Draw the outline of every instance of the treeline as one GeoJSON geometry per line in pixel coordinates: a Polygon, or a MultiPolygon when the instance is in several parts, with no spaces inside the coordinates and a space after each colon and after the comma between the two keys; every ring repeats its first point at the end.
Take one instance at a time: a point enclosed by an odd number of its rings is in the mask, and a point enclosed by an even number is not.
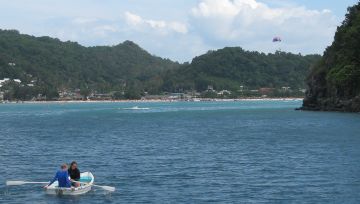
{"type": "Polygon", "coordinates": [[[4,78],[19,79],[23,82],[19,87],[13,86],[3,86],[1,90],[6,91],[8,97],[14,99],[27,99],[36,96],[42,96],[49,100],[57,98],[59,90],[71,90],[80,89],[82,94],[87,95],[91,93],[115,93],[115,98],[138,98],[145,94],[160,94],[166,92],[182,92],[191,91],[204,92],[210,84],[216,90],[226,89],[232,91],[237,91],[241,85],[249,90],[263,87],[278,88],[284,86],[288,86],[294,89],[305,88],[304,79],[310,68],[321,56],[315,55],[303,56],[299,54],[295,54],[280,52],[273,54],[268,54],[246,51],[238,47],[226,48],[216,51],[211,51],[204,55],[194,58],[192,62],[182,64],[151,55],[130,40],[115,46],[84,47],[74,42],[65,42],[49,37],[35,37],[21,34],[14,30],[0,30],[0,80],[4,78]],[[32,84],[34,87],[26,87],[26,84],[32,84]]]}
{"type": "Polygon", "coordinates": [[[256,52],[252,52],[246,51],[239,47],[229,47],[215,51],[209,51],[207,54],[194,58],[191,64],[185,65],[180,68],[173,70],[168,70],[164,77],[163,90],[174,92],[184,90],[205,90],[210,85],[217,90],[223,90],[223,89],[235,91],[241,86],[247,89],[256,89],[262,87],[274,88],[289,87],[295,89],[304,88],[305,84],[304,80],[309,71],[312,64],[320,59],[320,55],[309,55],[305,56],[282,52],[277,52],[274,54],[267,54],[256,52]]]}

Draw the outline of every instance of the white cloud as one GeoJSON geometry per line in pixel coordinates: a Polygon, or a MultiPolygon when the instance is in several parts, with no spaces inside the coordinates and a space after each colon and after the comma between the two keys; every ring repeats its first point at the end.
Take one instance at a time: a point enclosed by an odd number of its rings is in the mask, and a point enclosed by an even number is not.
{"type": "Polygon", "coordinates": [[[289,4],[285,5],[270,6],[257,0],[201,0],[192,7],[188,7],[188,13],[183,16],[181,21],[163,17],[159,19],[147,18],[132,12],[124,11],[123,15],[116,18],[100,18],[76,17],[72,19],[72,32],[64,33],[59,37],[78,41],[88,44],[116,44],[126,40],[132,40],[150,52],[160,56],[182,61],[189,60],[195,56],[205,53],[210,49],[217,49],[227,46],[240,46],[245,49],[266,52],[273,52],[280,48],[285,51],[297,53],[321,53],[331,42],[338,22],[330,10],[311,10],[301,6],[289,4]],[[282,36],[283,42],[279,44],[272,43],[273,36],[282,36]]]}
{"type": "Polygon", "coordinates": [[[136,26],[141,24],[143,23],[143,19],[139,16],[135,14],[129,12],[125,12],[125,18],[127,23],[132,26],[136,26]]]}
{"type": "Polygon", "coordinates": [[[99,25],[101,26],[97,26],[93,28],[93,31],[94,35],[101,37],[107,37],[109,34],[118,32],[119,30],[116,26],[112,25],[99,25]]]}
{"type": "Polygon", "coordinates": [[[98,19],[96,18],[80,17],[76,17],[76,18],[72,20],[72,23],[81,25],[93,23],[98,21],[98,19]]]}
{"type": "Polygon", "coordinates": [[[265,4],[254,0],[201,0],[196,7],[192,8],[191,13],[191,21],[194,28],[199,34],[205,38],[205,43],[212,44],[215,46],[228,45],[239,45],[244,47],[250,49],[268,52],[276,49],[271,42],[272,36],[279,35],[285,39],[282,45],[285,50],[296,52],[304,51],[305,53],[314,52],[321,52],[330,42],[336,28],[337,20],[330,10],[317,11],[319,10],[310,10],[304,7],[292,6],[272,8],[265,4]]]}
{"type": "Polygon", "coordinates": [[[175,31],[179,33],[186,34],[188,31],[188,29],[186,25],[182,23],[176,22],[171,22],[168,24],[169,28],[170,28],[175,31]]]}
{"type": "Polygon", "coordinates": [[[257,8],[259,4],[254,0],[243,0],[239,1],[221,0],[206,0],[199,3],[198,6],[192,9],[192,13],[196,16],[209,17],[213,16],[224,17],[231,17],[235,16],[243,9],[255,9],[257,8]]]}
{"type": "MultiPolygon", "coordinates": [[[[5,29],[17,29],[24,33],[39,36],[47,35],[59,38],[64,41],[69,40],[76,41],[83,45],[89,46],[100,45],[114,45],[127,40],[132,40],[153,54],[181,61],[191,60],[194,56],[202,54],[211,49],[218,49],[227,46],[240,46],[246,49],[267,52],[273,52],[280,48],[285,51],[297,53],[322,53],[326,46],[330,45],[336,28],[340,21],[330,10],[312,10],[300,5],[293,0],[193,0],[179,1],[157,0],[152,1],[146,0],[136,0],[112,1],[106,4],[101,1],[78,0],[74,1],[68,0],[57,1],[39,0],[31,4],[25,4],[26,0],[12,0],[10,1],[2,1],[2,9],[0,13],[0,28],[5,29]],[[273,36],[282,36],[283,42],[279,44],[272,43],[273,36]]],[[[341,12],[336,14],[342,18],[348,3],[339,3],[341,12]]],[[[336,11],[335,7],[330,3],[324,4],[324,8],[329,7],[336,11]]]]}
{"type": "Polygon", "coordinates": [[[150,28],[162,34],[167,34],[170,32],[174,32],[183,34],[187,34],[188,30],[187,26],[183,23],[174,21],[154,20],[150,19],[144,19],[140,16],[136,14],[129,12],[125,12],[125,19],[128,25],[138,29],[145,29],[150,28]]]}

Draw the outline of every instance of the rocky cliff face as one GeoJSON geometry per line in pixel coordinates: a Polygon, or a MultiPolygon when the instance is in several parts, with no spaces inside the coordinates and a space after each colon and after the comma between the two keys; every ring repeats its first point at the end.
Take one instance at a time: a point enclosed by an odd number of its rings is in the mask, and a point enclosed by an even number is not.
{"type": "Polygon", "coordinates": [[[342,25],[337,30],[333,44],[327,48],[321,61],[313,67],[310,75],[308,76],[307,81],[308,89],[301,110],[337,111],[352,112],[360,112],[360,1],[358,4],[348,9],[348,13],[342,25]]]}

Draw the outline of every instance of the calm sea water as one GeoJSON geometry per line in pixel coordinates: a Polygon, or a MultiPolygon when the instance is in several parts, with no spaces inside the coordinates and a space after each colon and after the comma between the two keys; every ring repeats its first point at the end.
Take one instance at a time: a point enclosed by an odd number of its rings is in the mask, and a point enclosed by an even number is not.
{"type": "Polygon", "coordinates": [[[246,101],[242,102],[150,103],[44,104],[0,104],[0,203],[191,203],[360,203],[360,114],[309,112],[293,111],[301,105],[300,101],[246,101]],[[49,181],[60,164],[77,160],[81,171],[93,171],[97,183],[116,187],[117,191],[110,194],[96,188],[86,195],[74,197],[46,196],[40,185],[30,185],[6,187],[5,180],[49,181]],[[125,109],[135,106],[149,109],[137,110],[125,109]]]}

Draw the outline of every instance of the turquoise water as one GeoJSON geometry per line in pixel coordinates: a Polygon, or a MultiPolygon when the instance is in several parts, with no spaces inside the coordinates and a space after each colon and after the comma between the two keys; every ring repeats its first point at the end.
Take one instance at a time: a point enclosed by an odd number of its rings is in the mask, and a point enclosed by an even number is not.
{"type": "Polygon", "coordinates": [[[240,102],[150,103],[38,104],[0,104],[0,203],[194,203],[360,203],[360,114],[309,112],[293,111],[301,105],[300,101],[246,101],[240,102]],[[58,197],[45,195],[40,185],[30,185],[5,187],[5,180],[49,181],[60,164],[77,160],[81,171],[92,171],[95,176],[95,182],[100,185],[115,186],[118,190],[110,195],[97,187],[87,195],[75,197],[58,197]],[[137,110],[127,109],[135,106],[149,109],[137,110]]]}

